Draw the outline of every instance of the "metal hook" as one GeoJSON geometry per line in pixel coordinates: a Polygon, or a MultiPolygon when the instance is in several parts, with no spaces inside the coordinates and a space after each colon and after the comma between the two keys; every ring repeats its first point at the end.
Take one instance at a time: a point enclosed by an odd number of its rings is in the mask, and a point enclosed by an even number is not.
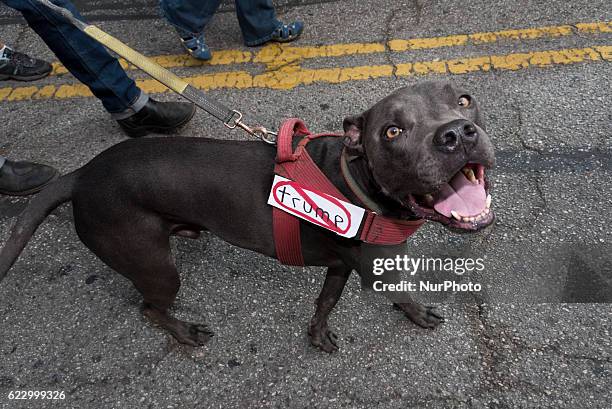
{"type": "Polygon", "coordinates": [[[277,135],[279,135],[275,132],[270,131],[265,128],[266,127],[261,126],[257,126],[252,129],[254,135],[260,139],[264,142],[271,145],[275,145],[276,143],[277,135]]]}
{"type": "Polygon", "coordinates": [[[276,141],[277,133],[268,130],[262,126],[256,126],[252,128],[245,124],[241,120],[243,115],[240,111],[233,110],[232,112],[237,115],[231,117],[229,121],[225,122],[224,121],[224,125],[230,129],[234,129],[238,127],[244,130],[251,135],[256,137],[260,139],[264,142],[268,144],[275,145],[276,141]]]}

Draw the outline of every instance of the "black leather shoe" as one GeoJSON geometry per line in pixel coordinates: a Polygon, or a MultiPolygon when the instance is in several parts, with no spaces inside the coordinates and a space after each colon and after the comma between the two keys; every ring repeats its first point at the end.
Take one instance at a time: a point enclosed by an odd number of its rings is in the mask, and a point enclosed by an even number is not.
{"type": "Polygon", "coordinates": [[[10,79],[24,81],[32,81],[48,76],[53,67],[47,62],[39,59],[32,58],[24,54],[12,50],[6,47],[3,58],[0,58],[0,80],[8,80],[10,79]]]}
{"type": "Polygon", "coordinates": [[[20,196],[32,194],[41,190],[57,178],[59,172],[50,166],[23,161],[17,162],[7,160],[0,169],[0,194],[16,196],[20,196]]]}
{"type": "Polygon", "coordinates": [[[135,114],[125,119],[119,120],[117,122],[129,137],[139,137],[144,136],[151,132],[162,133],[170,133],[176,130],[190,121],[195,112],[195,105],[187,102],[162,102],[156,101],[150,98],[146,105],[139,111],[135,114]]]}

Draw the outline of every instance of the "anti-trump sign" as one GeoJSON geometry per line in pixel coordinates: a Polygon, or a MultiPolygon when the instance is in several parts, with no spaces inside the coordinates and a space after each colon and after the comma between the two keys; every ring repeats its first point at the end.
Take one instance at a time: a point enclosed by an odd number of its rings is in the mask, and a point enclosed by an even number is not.
{"type": "Polygon", "coordinates": [[[269,197],[268,204],[304,220],[332,231],[341,236],[351,238],[355,236],[361,224],[365,211],[364,209],[336,198],[326,193],[303,188],[300,184],[280,176],[276,174],[269,197]]]}

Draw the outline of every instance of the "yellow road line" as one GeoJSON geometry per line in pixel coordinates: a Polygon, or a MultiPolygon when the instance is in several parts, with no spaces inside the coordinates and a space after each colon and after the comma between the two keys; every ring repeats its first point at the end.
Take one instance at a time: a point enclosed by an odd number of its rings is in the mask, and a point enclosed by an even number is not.
{"type": "MultiPolygon", "coordinates": [[[[506,70],[515,71],[534,67],[543,68],[571,64],[601,61],[612,61],[612,46],[594,46],[584,48],[553,50],[462,58],[437,61],[425,61],[399,64],[316,69],[306,69],[294,64],[275,70],[254,75],[246,71],[233,71],[199,75],[183,78],[195,87],[204,90],[227,88],[233,89],[262,88],[287,90],[297,86],[318,83],[336,83],[385,77],[419,76],[437,74],[463,74],[473,72],[485,72],[493,70],[506,70]]],[[[87,97],[92,95],[87,87],[81,84],[65,84],[39,87],[34,86],[11,88],[0,88],[0,101],[16,101],[42,99],[66,99],[80,97],[87,97]]],[[[138,87],[150,94],[168,92],[167,88],[153,79],[137,80],[138,87]]]]}
{"type": "MultiPolygon", "coordinates": [[[[381,53],[387,50],[399,52],[421,49],[429,49],[493,43],[504,40],[528,40],[542,38],[553,38],[573,35],[575,32],[592,35],[612,32],[612,22],[590,22],[571,25],[548,26],[536,28],[516,29],[426,38],[402,39],[394,39],[384,43],[356,43],[336,44],[317,46],[292,46],[284,44],[269,44],[257,52],[238,50],[220,50],[214,52],[212,60],[205,62],[197,60],[185,54],[177,55],[163,55],[150,57],[156,62],[166,68],[189,67],[212,65],[226,65],[246,63],[262,63],[272,68],[298,62],[304,59],[345,56],[350,55],[381,53]]],[[[67,73],[66,68],[59,63],[53,63],[53,75],[61,75],[67,73]]],[[[121,65],[128,70],[137,69],[124,60],[120,60],[121,65]]]]}

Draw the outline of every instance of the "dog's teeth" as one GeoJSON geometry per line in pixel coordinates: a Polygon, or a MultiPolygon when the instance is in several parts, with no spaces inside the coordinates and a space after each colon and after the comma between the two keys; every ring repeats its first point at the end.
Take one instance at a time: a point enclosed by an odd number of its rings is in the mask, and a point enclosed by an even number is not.
{"type": "Polygon", "coordinates": [[[485,215],[488,214],[489,214],[490,210],[491,209],[487,208],[484,210],[485,215]]]}
{"type": "Polygon", "coordinates": [[[462,221],[461,215],[460,217],[459,214],[453,210],[452,212],[451,210],[451,213],[452,217],[459,221],[462,221]]]}
{"type": "Polygon", "coordinates": [[[478,182],[474,173],[472,169],[470,168],[464,168],[463,171],[466,176],[470,182],[474,183],[478,183],[478,182]]]}
{"type": "Polygon", "coordinates": [[[490,208],[491,202],[492,199],[490,193],[488,196],[487,194],[486,201],[486,207],[487,209],[490,208]]]}

